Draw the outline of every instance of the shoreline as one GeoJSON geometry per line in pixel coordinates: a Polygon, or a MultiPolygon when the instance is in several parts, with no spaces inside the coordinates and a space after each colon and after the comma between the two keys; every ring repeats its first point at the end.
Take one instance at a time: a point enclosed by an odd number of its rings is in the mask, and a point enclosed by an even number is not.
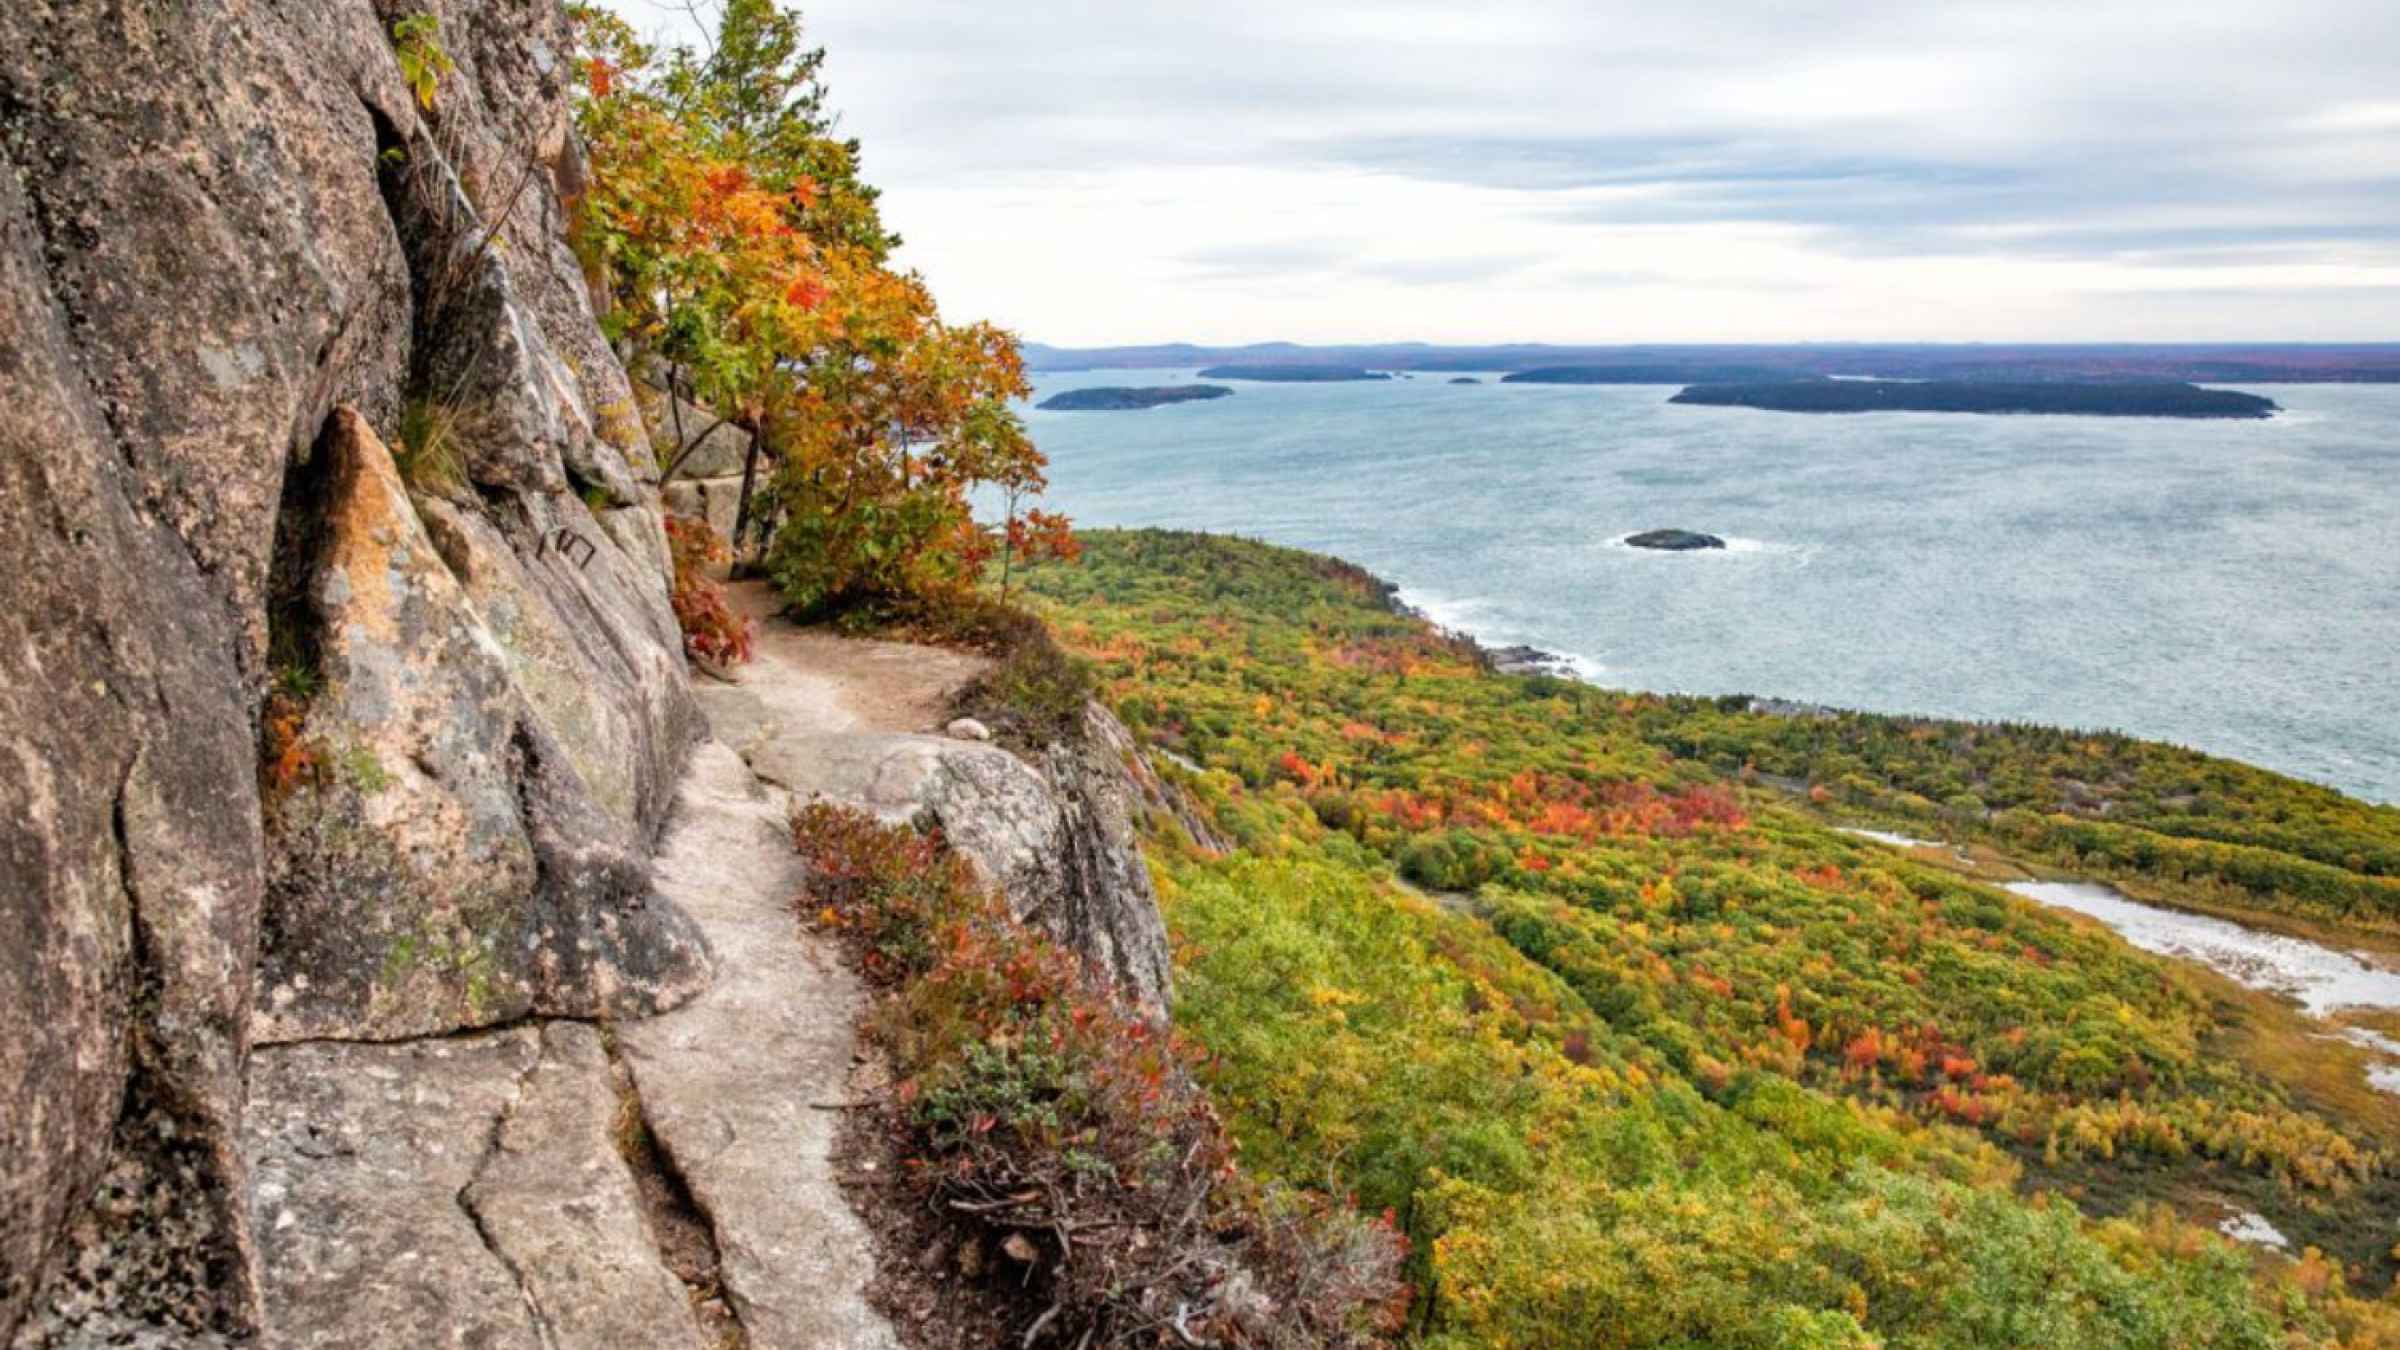
{"type": "Polygon", "coordinates": [[[2189,743],[2112,726],[2090,726],[2029,718],[1988,717],[1842,706],[1743,690],[1722,693],[1613,684],[1595,676],[1609,668],[1594,658],[1523,642],[1499,643],[1462,624],[1446,622],[1423,606],[1403,598],[1407,588],[1361,567],[1383,593],[1391,612],[1420,620],[1443,636],[1469,644],[1480,653],[1486,668],[1497,674],[1568,679],[1613,692],[1672,698],[1745,700],[1748,712],[1773,717],[1827,719],[1854,716],[1885,718],[1914,723],[1996,727],[2024,724],[2080,735],[2111,736],[2154,744],[2238,765],[2328,791],[2373,808],[2400,809],[2400,800],[2386,800],[2343,785],[2189,743]]]}

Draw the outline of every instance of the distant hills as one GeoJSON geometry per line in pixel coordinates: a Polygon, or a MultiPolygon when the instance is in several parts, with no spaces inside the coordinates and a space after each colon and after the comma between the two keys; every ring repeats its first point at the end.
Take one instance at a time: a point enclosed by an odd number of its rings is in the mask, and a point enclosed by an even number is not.
{"type": "Polygon", "coordinates": [[[1515,371],[1504,376],[1501,383],[1560,384],[1673,384],[1700,381],[1784,381],[1805,373],[1754,365],[1721,365],[1701,363],[1652,363],[1640,364],[1548,366],[1515,371]]]}
{"type": "Polygon", "coordinates": [[[1524,372],[1553,367],[1610,371],[1622,376],[1606,382],[1677,384],[1837,375],[1911,379],[2046,381],[2160,380],[2200,382],[2400,382],[2400,343],[2334,344],[2227,343],[2211,344],[1703,344],[1439,346],[1419,343],[1314,346],[1274,342],[1230,347],[1175,343],[1076,349],[1026,343],[1027,364],[1036,371],[1224,366],[1442,372],[1524,372]]]}
{"type": "Polygon", "coordinates": [[[1384,380],[1391,378],[1388,374],[1359,367],[1328,363],[1290,362],[1215,365],[1198,372],[1203,378],[1230,379],[1264,382],[1302,383],[1384,380]]]}

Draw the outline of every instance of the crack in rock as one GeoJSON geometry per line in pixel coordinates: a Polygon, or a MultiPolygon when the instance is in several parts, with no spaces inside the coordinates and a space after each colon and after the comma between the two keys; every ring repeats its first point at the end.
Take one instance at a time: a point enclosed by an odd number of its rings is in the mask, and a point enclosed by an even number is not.
{"type": "Polygon", "coordinates": [[[723,1254],[714,1216],[697,1198],[672,1155],[654,1132],[637,1082],[614,1037],[603,1030],[612,1082],[620,1101],[614,1141],[641,1198],[644,1223],[662,1264],[684,1284],[694,1314],[715,1350],[749,1350],[752,1340],[724,1280],[723,1254]]]}
{"type": "Polygon", "coordinates": [[[579,1021],[552,1021],[540,1028],[541,1053],[492,1133],[491,1143],[459,1197],[487,1244],[519,1281],[543,1344],[551,1350],[699,1350],[702,1312],[662,1251],[646,1218],[643,1179],[627,1168],[621,1142],[624,1113],[600,1029],[579,1021]]]}
{"type": "Polygon", "coordinates": [[[504,1148],[507,1124],[525,1098],[531,1080],[541,1067],[546,1053],[539,1051],[517,1077],[510,1096],[504,1101],[490,1123],[484,1149],[466,1183],[457,1190],[454,1200],[491,1256],[507,1271],[523,1298],[537,1336],[546,1350],[559,1350],[557,1340],[534,1287],[515,1259],[506,1251],[475,1202],[474,1192],[504,1148]]]}

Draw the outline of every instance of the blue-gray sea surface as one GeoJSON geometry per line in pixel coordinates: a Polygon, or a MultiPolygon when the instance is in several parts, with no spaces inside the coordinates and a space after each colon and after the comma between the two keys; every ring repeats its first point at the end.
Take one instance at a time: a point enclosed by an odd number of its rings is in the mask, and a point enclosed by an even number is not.
{"type": "MultiPolygon", "coordinates": [[[[2400,386],[2252,385],[2287,409],[2266,422],[1920,414],[1806,415],[1667,404],[1672,388],[1451,385],[1447,373],[1405,380],[1321,385],[1237,384],[1237,397],[1142,411],[1026,414],[1051,463],[1051,502],[1087,526],[1161,526],[1230,532],[1341,555],[1390,580],[1432,617],[1493,643],[1528,643],[1576,657],[1588,676],[1611,686],[1661,691],[1748,692],[1857,708],[2122,730],[2256,763],[2383,802],[2400,802],[2400,386]],[[1734,545],[1724,552],[1669,554],[1623,547],[1626,533],[1668,526],[1718,534],[1734,545]]],[[[1191,370],[1074,372],[1036,376],[1037,397],[1085,385],[1189,383],[1191,370]]]]}

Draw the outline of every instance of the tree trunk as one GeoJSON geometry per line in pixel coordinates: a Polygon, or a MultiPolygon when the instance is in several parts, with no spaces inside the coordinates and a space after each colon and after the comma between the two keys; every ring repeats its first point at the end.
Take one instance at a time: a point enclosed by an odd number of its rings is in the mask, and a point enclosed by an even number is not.
{"type": "Polygon", "coordinates": [[[729,541],[733,555],[733,567],[738,575],[741,564],[741,542],[748,530],[758,460],[761,454],[767,425],[763,417],[759,425],[751,430],[751,439],[745,459],[732,540],[729,541]]]}

